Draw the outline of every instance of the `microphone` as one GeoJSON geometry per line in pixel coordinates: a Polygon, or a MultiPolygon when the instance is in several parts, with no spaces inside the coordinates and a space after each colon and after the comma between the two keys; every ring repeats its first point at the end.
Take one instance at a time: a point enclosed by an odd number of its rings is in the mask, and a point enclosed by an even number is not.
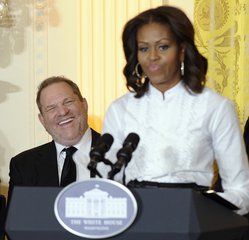
{"type": "Polygon", "coordinates": [[[113,138],[110,134],[106,133],[105,133],[98,139],[95,145],[91,148],[90,155],[90,162],[87,167],[90,171],[92,170],[96,170],[97,164],[99,162],[104,160],[105,153],[109,150],[113,142],[113,138]]]}
{"type": "Polygon", "coordinates": [[[137,133],[130,133],[124,141],[123,146],[117,153],[117,161],[112,167],[112,169],[108,174],[109,179],[113,179],[113,178],[122,168],[124,164],[126,166],[129,162],[131,160],[132,154],[135,150],[136,149],[140,139],[137,133]]]}

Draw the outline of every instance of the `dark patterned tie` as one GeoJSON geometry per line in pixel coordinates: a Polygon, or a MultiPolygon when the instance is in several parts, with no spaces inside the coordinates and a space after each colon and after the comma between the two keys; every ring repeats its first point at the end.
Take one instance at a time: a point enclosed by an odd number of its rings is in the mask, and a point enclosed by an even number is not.
{"type": "Polygon", "coordinates": [[[64,149],[62,150],[66,152],[66,157],[64,163],[61,176],[61,181],[60,186],[64,187],[73,182],[76,180],[76,167],[75,162],[74,162],[72,157],[73,155],[77,150],[78,149],[72,146],[64,149]]]}

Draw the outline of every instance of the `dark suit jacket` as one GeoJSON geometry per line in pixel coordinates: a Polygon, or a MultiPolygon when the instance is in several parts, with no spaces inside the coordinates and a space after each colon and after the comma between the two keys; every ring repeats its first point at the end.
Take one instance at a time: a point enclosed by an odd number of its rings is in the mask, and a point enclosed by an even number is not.
{"type": "Polygon", "coordinates": [[[244,127],[244,131],[243,135],[246,149],[246,151],[249,158],[249,118],[248,118],[244,127]]]}
{"type": "MultiPolygon", "coordinates": [[[[8,197],[7,208],[8,209],[12,192],[15,185],[16,186],[59,186],[59,181],[57,161],[57,154],[55,145],[54,140],[50,142],[42,145],[29,150],[23,152],[17,155],[11,159],[10,164],[10,177],[8,197]]],[[[91,128],[92,136],[92,142],[91,146],[95,144],[100,135],[100,134],[95,131],[91,128]]]]}
{"type": "MultiPolygon", "coordinates": [[[[10,197],[14,186],[59,186],[59,180],[57,162],[57,156],[56,149],[54,141],[50,142],[42,145],[28,150],[21,153],[12,158],[10,162],[10,170],[9,195],[8,200],[10,197]]],[[[92,146],[96,142],[100,135],[100,134],[95,131],[91,128],[92,134],[92,146]]]]}

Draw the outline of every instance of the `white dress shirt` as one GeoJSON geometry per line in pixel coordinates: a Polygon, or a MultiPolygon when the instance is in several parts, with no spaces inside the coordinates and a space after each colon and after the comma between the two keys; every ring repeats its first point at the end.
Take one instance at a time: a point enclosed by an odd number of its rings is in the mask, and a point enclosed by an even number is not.
{"type": "MultiPolygon", "coordinates": [[[[114,143],[106,156],[112,161],[116,162],[116,153],[129,133],[134,132],[140,136],[140,141],[125,171],[126,179],[127,183],[131,180],[182,183],[193,182],[199,185],[206,186],[210,186],[213,176],[213,159],[217,160],[222,181],[222,185],[225,192],[219,194],[241,208],[237,213],[244,214],[249,211],[249,171],[248,162],[237,114],[231,101],[208,88],[204,88],[203,92],[200,94],[189,93],[181,81],[175,86],[164,93],[162,93],[149,84],[149,91],[141,98],[135,98],[133,93],[129,92],[112,103],[107,112],[104,120],[103,133],[110,133],[114,138],[114,143]]],[[[122,175],[122,171],[116,175],[116,181],[121,181],[122,175]]]]}
{"type": "MultiPolygon", "coordinates": [[[[75,162],[76,166],[76,181],[78,181],[90,179],[90,171],[86,168],[89,163],[90,159],[89,154],[91,147],[92,139],[92,135],[91,130],[89,127],[87,130],[80,141],[80,142],[73,146],[79,149],[74,153],[73,158],[75,162]]],[[[66,152],[62,150],[70,146],[65,146],[58,143],[55,143],[57,151],[57,156],[58,170],[59,180],[61,177],[61,175],[65,158],[66,156],[66,152]]]]}

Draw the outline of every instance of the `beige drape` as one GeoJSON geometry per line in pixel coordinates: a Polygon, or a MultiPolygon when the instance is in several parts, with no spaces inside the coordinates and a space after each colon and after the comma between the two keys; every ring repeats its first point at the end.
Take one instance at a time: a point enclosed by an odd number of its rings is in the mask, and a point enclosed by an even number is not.
{"type": "Polygon", "coordinates": [[[249,37],[249,29],[248,25],[249,21],[249,0],[195,0],[194,11],[194,23],[196,31],[196,42],[200,50],[208,59],[209,66],[208,69],[208,80],[207,85],[213,88],[217,91],[231,99],[235,104],[239,117],[242,130],[249,113],[249,37]]]}
{"type": "Polygon", "coordinates": [[[97,130],[101,131],[104,114],[108,106],[112,101],[126,92],[125,81],[122,73],[124,65],[124,59],[121,40],[121,37],[124,24],[132,17],[138,13],[146,9],[161,5],[166,1],[160,0],[93,0],[89,1],[81,1],[81,34],[81,51],[80,55],[81,61],[81,88],[89,103],[89,115],[90,125],[97,130]]]}

